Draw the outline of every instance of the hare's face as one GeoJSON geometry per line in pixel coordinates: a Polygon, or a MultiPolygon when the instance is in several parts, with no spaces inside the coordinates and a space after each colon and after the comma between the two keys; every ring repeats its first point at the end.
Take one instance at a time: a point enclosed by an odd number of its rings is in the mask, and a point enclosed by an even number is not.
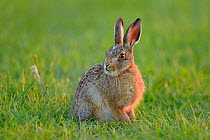
{"type": "Polygon", "coordinates": [[[117,76],[127,69],[132,65],[133,61],[133,56],[131,52],[121,45],[117,45],[111,48],[106,52],[106,56],[104,62],[104,72],[109,75],[113,76],[117,76]]]}
{"type": "Polygon", "coordinates": [[[134,63],[133,52],[133,46],[139,41],[141,34],[142,29],[141,21],[138,17],[130,26],[129,26],[124,36],[123,37],[124,32],[123,21],[121,18],[119,18],[116,23],[115,28],[115,46],[111,48],[106,52],[106,56],[104,62],[104,72],[109,75],[113,76],[117,76],[127,69],[134,63]]]}

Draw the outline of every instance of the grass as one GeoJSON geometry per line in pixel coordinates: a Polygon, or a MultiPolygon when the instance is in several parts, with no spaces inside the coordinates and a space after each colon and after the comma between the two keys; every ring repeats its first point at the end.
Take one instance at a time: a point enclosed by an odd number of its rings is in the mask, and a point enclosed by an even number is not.
{"type": "Polygon", "coordinates": [[[118,0],[110,2],[106,1],[69,1],[61,0],[43,1],[39,0],[35,1],[18,0],[10,1],[2,0],[0,7],[0,115],[0,139],[194,139],[205,140],[209,139],[209,105],[210,68],[209,63],[210,59],[209,26],[210,17],[208,10],[209,1],[205,0],[200,1],[190,0],[183,1],[179,0],[175,1],[169,0],[152,1],[118,0]],[[144,78],[147,88],[144,99],[135,111],[137,116],[137,121],[131,125],[118,122],[107,124],[99,124],[96,122],[81,122],[73,121],[69,113],[75,89],[83,73],[90,67],[96,63],[103,62],[105,51],[114,44],[113,29],[115,22],[118,17],[123,17],[126,27],[139,16],[143,21],[143,31],[141,41],[135,47],[135,60],[144,76],[144,78]],[[30,69],[36,63],[45,86],[40,86],[30,69]]]}

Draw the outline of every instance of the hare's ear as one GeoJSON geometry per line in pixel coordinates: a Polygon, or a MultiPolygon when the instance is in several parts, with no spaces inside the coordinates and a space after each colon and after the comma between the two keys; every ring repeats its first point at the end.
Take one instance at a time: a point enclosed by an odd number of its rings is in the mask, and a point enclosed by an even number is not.
{"type": "Polygon", "coordinates": [[[116,22],[115,29],[114,27],[115,39],[115,45],[119,45],[123,44],[123,40],[124,30],[124,26],[122,18],[119,18],[116,22]]]}
{"type": "Polygon", "coordinates": [[[129,47],[133,48],[130,46],[136,45],[134,44],[138,43],[139,40],[141,36],[142,28],[142,23],[140,18],[137,18],[128,28],[125,34],[124,39],[124,45],[128,47],[129,47]]]}

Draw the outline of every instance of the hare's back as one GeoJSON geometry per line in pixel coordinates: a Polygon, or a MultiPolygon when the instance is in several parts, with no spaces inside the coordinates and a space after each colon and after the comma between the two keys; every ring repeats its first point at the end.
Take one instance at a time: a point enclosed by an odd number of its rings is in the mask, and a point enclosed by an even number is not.
{"type": "Polygon", "coordinates": [[[96,64],[89,69],[87,71],[84,75],[81,80],[81,82],[84,81],[88,80],[86,81],[91,81],[95,79],[102,73],[103,73],[103,63],[100,63],[96,64]]]}
{"type": "Polygon", "coordinates": [[[103,74],[103,63],[97,63],[99,64],[95,64],[94,66],[87,70],[88,71],[84,74],[77,87],[76,94],[78,94],[81,90],[85,88],[85,89],[89,88],[89,85],[94,83],[94,82],[98,77],[102,72],[103,74]]]}

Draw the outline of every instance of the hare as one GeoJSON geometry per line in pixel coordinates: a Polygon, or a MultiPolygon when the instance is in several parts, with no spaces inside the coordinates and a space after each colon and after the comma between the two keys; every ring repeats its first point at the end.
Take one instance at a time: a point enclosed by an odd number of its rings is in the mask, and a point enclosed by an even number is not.
{"type": "Polygon", "coordinates": [[[141,34],[142,30],[142,26],[141,19],[137,18],[128,28],[124,37],[124,27],[122,18],[119,18],[116,23],[115,28],[115,45],[108,50],[103,63],[99,63],[90,68],[84,75],[79,83],[77,88],[75,94],[72,106],[72,117],[78,119],[76,120],[82,121],[94,118],[99,120],[100,123],[106,122],[110,122],[116,120],[124,122],[134,122],[135,118],[134,109],[141,99],[142,99],[145,88],[144,82],[136,64],[134,62],[134,55],[133,57],[134,45],[139,41],[141,34]]]}

